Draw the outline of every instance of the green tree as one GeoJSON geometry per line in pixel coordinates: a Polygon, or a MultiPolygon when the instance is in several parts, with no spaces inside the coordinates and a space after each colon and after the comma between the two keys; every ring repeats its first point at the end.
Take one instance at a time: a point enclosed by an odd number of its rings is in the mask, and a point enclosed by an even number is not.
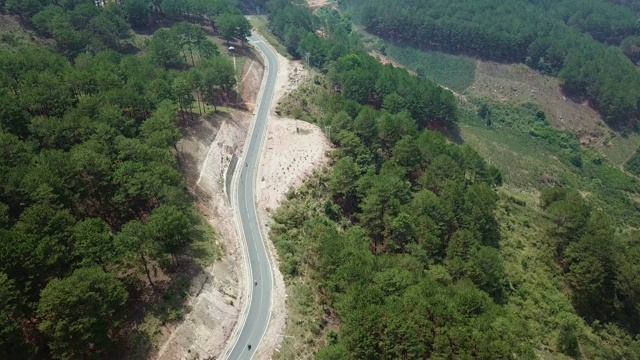
{"type": "Polygon", "coordinates": [[[40,274],[46,279],[65,275],[69,270],[71,261],[68,249],[71,236],[71,230],[76,221],[68,210],[60,210],[48,205],[42,204],[38,204],[26,208],[15,225],[14,230],[33,236],[37,239],[37,243],[31,255],[41,267],[40,274]]]}
{"type": "Polygon", "coordinates": [[[401,96],[394,92],[384,97],[383,104],[383,108],[392,114],[396,114],[402,112],[400,111],[406,110],[407,104],[405,99],[401,96]]]}
{"type": "Polygon", "coordinates": [[[186,52],[188,52],[190,57],[192,66],[195,66],[195,62],[193,52],[199,44],[203,43],[207,40],[204,33],[201,28],[195,25],[184,22],[180,22],[172,27],[171,31],[175,33],[176,37],[177,37],[182,48],[184,58],[186,63],[186,52]]]}
{"type": "Polygon", "coordinates": [[[94,18],[88,24],[87,29],[106,45],[110,48],[118,48],[120,44],[120,40],[127,39],[129,36],[130,27],[119,12],[119,8],[114,4],[109,5],[94,18]]]}
{"type": "Polygon", "coordinates": [[[500,297],[506,276],[501,256],[498,250],[490,247],[484,246],[471,256],[468,277],[473,281],[475,285],[489,294],[496,298],[500,297]]]}
{"type": "Polygon", "coordinates": [[[75,224],[72,230],[73,244],[73,256],[79,257],[79,265],[84,266],[105,266],[115,260],[115,252],[113,236],[107,224],[102,220],[98,218],[91,218],[79,222],[75,224]]]}
{"type": "Polygon", "coordinates": [[[558,337],[558,343],[561,352],[571,357],[578,358],[580,354],[579,344],[577,336],[578,331],[577,326],[575,323],[567,321],[562,325],[558,337]]]}
{"type": "Polygon", "coordinates": [[[440,194],[443,189],[448,182],[453,182],[462,183],[464,180],[464,173],[460,166],[449,156],[442,154],[435,157],[425,171],[418,181],[424,188],[428,189],[437,194],[440,194]]]}
{"type": "Polygon", "coordinates": [[[483,245],[496,246],[499,238],[498,224],[495,219],[495,212],[497,208],[497,196],[495,192],[490,186],[485,183],[470,185],[465,193],[464,220],[464,224],[466,228],[481,234],[483,245]]]}
{"type": "Polygon", "coordinates": [[[177,127],[178,116],[176,116],[177,108],[175,104],[169,101],[163,101],[158,107],[151,117],[141,124],[140,129],[140,134],[146,143],[155,148],[173,148],[181,137],[180,131],[177,127]]]}
{"type": "Polygon", "coordinates": [[[179,68],[183,67],[185,63],[180,56],[181,50],[179,39],[172,31],[165,29],[159,29],[154,33],[153,37],[146,48],[148,56],[154,64],[167,68],[179,68]]]}
{"type": "Polygon", "coordinates": [[[364,107],[358,114],[353,123],[354,131],[362,140],[366,146],[371,147],[377,139],[378,129],[377,119],[377,115],[372,109],[368,107],[364,107]]]}
{"type": "Polygon", "coordinates": [[[356,184],[359,178],[359,171],[358,166],[351,156],[346,156],[339,160],[334,166],[332,174],[328,184],[329,190],[333,195],[337,202],[347,214],[351,214],[355,209],[357,205],[357,195],[356,184]]]}
{"type": "Polygon", "coordinates": [[[174,256],[184,249],[192,241],[191,232],[193,224],[183,211],[175,206],[169,205],[162,205],[152,211],[147,220],[146,226],[154,239],[163,246],[164,251],[174,256]]]}
{"type": "Polygon", "coordinates": [[[568,244],[578,240],[582,235],[589,218],[591,210],[579,193],[570,191],[560,200],[552,202],[546,207],[546,214],[552,219],[554,226],[550,231],[556,244],[555,245],[557,253],[561,255],[568,244]]]}
{"type": "Polygon", "coordinates": [[[11,133],[23,139],[27,137],[28,133],[28,126],[31,120],[30,116],[19,103],[19,98],[6,95],[4,96],[0,96],[0,129],[9,133],[11,133]]]}
{"type": "Polygon", "coordinates": [[[154,241],[146,225],[138,220],[132,220],[125,224],[116,236],[115,241],[118,256],[122,261],[126,269],[132,263],[137,267],[141,267],[150,284],[155,290],[156,286],[151,276],[152,271],[156,269],[151,267],[150,261],[160,257],[161,249],[160,244],[154,241]]]}
{"type": "Polygon", "coordinates": [[[41,0],[6,0],[6,9],[11,13],[17,14],[24,18],[30,18],[41,10],[45,6],[45,2],[41,0]]]}
{"type": "Polygon", "coordinates": [[[60,280],[51,282],[43,289],[38,306],[37,313],[42,320],[38,327],[49,339],[48,344],[55,359],[73,359],[99,356],[110,348],[112,331],[118,327],[122,319],[122,311],[128,297],[127,292],[120,280],[98,268],[82,268],[75,271],[69,276],[60,280]]]}
{"type": "Polygon", "coordinates": [[[219,95],[216,94],[225,94],[228,96],[232,88],[236,83],[233,65],[229,60],[220,56],[217,56],[210,59],[202,59],[196,68],[199,80],[198,88],[202,94],[206,94],[214,105],[214,111],[217,111],[216,99],[219,95]]]}
{"type": "Polygon", "coordinates": [[[389,226],[386,230],[384,245],[386,250],[390,252],[394,252],[398,253],[405,252],[408,245],[416,240],[416,235],[413,223],[414,223],[412,217],[406,213],[402,212],[391,221],[389,226]]]}
{"type": "Polygon", "coordinates": [[[362,212],[359,217],[363,225],[369,232],[373,240],[373,248],[376,249],[378,244],[382,241],[382,236],[387,230],[392,219],[398,215],[400,210],[401,206],[407,202],[409,198],[409,184],[402,179],[397,173],[392,173],[381,174],[373,178],[372,184],[361,204],[362,212]]]}
{"type": "Polygon", "coordinates": [[[20,321],[21,317],[18,305],[21,300],[20,294],[14,285],[14,281],[8,278],[6,274],[0,272],[0,356],[7,358],[19,357],[26,358],[33,356],[32,351],[25,343],[22,337],[20,321]]]}
{"type": "Polygon", "coordinates": [[[239,14],[223,13],[215,19],[219,33],[228,43],[235,40],[240,40],[243,44],[251,33],[251,25],[245,17],[239,14]]]}
{"type": "Polygon", "coordinates": [[[190,111],[194,100],[193,93],[192,94],[194,88],[193,79],[188,73],[183,73],[174,79],[172,86],[175,95],[178,101],[182,115],[189,109],[190,111]]]}
{"type": "Polygon", "coordinates": [[[164,14],[170,18],[177,19],[181,17],[185,14],[189,13],[189,8],[190,2],[186,2],[181,0],[162,0],[161,5],[161,9],[164,14]]]}
{"type": "Polygon", "coordinates": [[[217,45],[208,39],[205,38],[196,44],[199,53],[202,58],[209,59],[214,57],[220,55],[217,45]]]}
{"type": "Polygon", "coordinates": [[[132,27],[140,27],[146,25],[149,19],[150,11],[149,4],[149,0],[126,0],[122,2],[122,7],[127,19],[132,27]]]}

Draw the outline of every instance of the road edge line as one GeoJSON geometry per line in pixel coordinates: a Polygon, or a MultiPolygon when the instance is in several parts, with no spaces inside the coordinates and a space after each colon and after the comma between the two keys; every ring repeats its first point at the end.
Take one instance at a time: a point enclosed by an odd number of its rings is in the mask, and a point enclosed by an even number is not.
{"type": "MultiPolygon", "coordinates": [[[[233,176],[232,184],[233,196],[233,206],[234,218],[242,243],[243,254],[245,265],[245,281],[244,304],[238,321],[235,326],[231,336],[232,341],[228,343],[223,354],[223,358],[227,359],[233,349],[237,344],[240,331],[246,322],[247,316],[253,293],[253,288],[250,284],[252,267],[249,260],[248,250],[246,238],[242,226],[238,206],[239,202],[238,197],[238,184],[242,166],[237,166],[233,176]]],[[[265,55],[261,52],[259,48],[250,42],[252,46],[263,59],[265,68],[260,89],[256,97],[256,102],[254,110],[253,119],[244,144],[242,154],[239,160],[245,160],[246,156],[257,121],[258,113],[257,109],[262,105],[262,97],[267,84],[269,65],[265,55]]],[[[255,187],[255,177],[254,179],[254,189],[255,187]]],[[[256,33],[252,32],[255,37],[256,33]]]]}
{"type": "MultiPolygon", "coordinates": [[[[269,328],[271,322],[273,305],[275,281],[275,272],[272,264],[276,264],[273,252],[271,252],[267,242],[270,241],[268,234],[263,235],[263,228],[266,229],[258,213],[258,205],[255,207],[256,217],[259,227],[259,234],[267,255],[267,259],[272,283],[272,287],[268,310],[269,314],[265,328],[260,337],[260,339],[254,355],[257,355],[261,349],[262,341],[269,328]]],[[[274,86],[277,84],[277,78],[279,70],[279,61],[278,56],[280,55],[270,43],[263,37],[256,33],[255,36],[259,38],[266,47],[270,48],[275,57],[277,70],[274,86]]],[[[265,146],[266,146],[265,138],[267,137],[268,133],[269,116],[271,116],[271,108],[273,104],[273,94],[267,111],[266,128],[261,140],[260,153],[262,154],[265,146]]],[[[254,179],[254,188],[261,164],[260,165],[262,156],[258,160],[258,170],[254,179]]],[[[255,193],[256,198],[255,200],[257,205],[257,193],[255,193]]]]}

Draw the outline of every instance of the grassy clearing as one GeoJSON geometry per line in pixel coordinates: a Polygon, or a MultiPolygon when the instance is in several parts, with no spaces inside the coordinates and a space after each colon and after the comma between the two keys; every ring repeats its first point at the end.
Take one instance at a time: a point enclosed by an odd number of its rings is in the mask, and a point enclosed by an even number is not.
{"type": "Polygon", "coordinates": [[[461,56],[452,55],[436,51],[421,50],[410,47],[393,44],[373,35],[367,33],[360,29],[359,31],[364,44],[367,49],[379,52],[397,61],[419,75],[433,80],[442,85],[459,93],[463,92],[473,83],[475,74],[475,62],[473,59],[461,56]]]}
{"type": "Polygon", "coordinates": [[[142,52],[144,49],[146,47],[153,37],[152,35],[133,32],[133,34],[130,40],[132,45],[140,51],[142,52]]]}
{"type": "Polygon", "coordinates": [[[253,15],[247,17],[253,28],[256,32],[266,39],[268,43],[274,47],[278,53],[287,58],[291,58],[287,51],[285,47],[281,44],[278,38],[272,33],[268,27],[268,21],[266,15],[253,15]]]}
{"type": "Polygon", "coordinates": [[[507,184],[498,190],[500,201],[496,217],[501,226],[500,251],[503,259],[508,282],[507,286],[508,298],[505,307],[524,319],[532,335],[531,344],[542,354],[546,352],[552,354],[554,359],[565,358],[557,353],[558,348],[557,344],[558,330],[563,323],[569,320],[575,323],[582,323],[581,319],[574,313],[570,300],[562,288],[562,282],[559,272],[552,260],[552,250],[544,243],[545,229],[549,226],[548,221],[541,214],[537,207],[537,197],[535,193],[525,191],[507,184]]]}
{"type": "Polygon", "coordinates": [[[433,80],[459,93],[463,92],[470,86],[474,79],[475,69],[475,65],[474,61],[468,58],[446,54],[441,52],[419,50],[404,46],[399,46],[388,43],[385,46],[386,54],[391,57],[404,64],[419,75],[433,80]]]}
{"type": "Polygon", "coordinates": [[[244,64],[247,58],[245,56],[234,54],[229,56],[231,61],[233,62],[235,73],[236,85],[234,89],[236,93],[234,97],[233,102],[238,103],[240,100],[243,89],[243,85],[242,80],[243,78],[244,64]]]}
{"type": "Polygon", "coordinates": [[[506,103],[535,103],[545,112],[551,124],[557,128],[570,131],[580,137],[583,144],[595,143],[604,137],[609,130],[596,111],[589,107],[587,103],[575,102],[564,95],[561,89],[559,79],[544,75],[522,64],[503,64],[478,60],[475,79],[472,85],[467,89],[467,93],[479,96],[487,97],[506,103]]]}
{"type": "Polygon", "coordinates": [[[490,126],[473,114],[462,115],[459,127],[461,140],[476,150],[489,162],[501,170],[506,184],[529,191],[536,191],[546,186],[557,185],[568,186],[589,194],[592,202],[604,210],[622,227],[640,225],[640,217],[637,211],[638,204],[632,199],[640,193],[640,184],[636,178],[625,173],[617,166],[595,151],[577,149],[573,146],[566,146],[571,139],[566,136],[567,132],[557,130],[548,124],[538,125],[533,113],[534,119],[527,118],[526,112],[516,110],[518,106],[491,102],[492,122],[490,126]]]}
{"type": "Polygon", "coordinates": [[[323,331],[319,325],[322,320],[322,309],[318,304],[315,297],[315,293],[311,287],[318,284],[307,278],[297,278],[287,280],[288,302],[287,301],[288,316],[285,329],[285,334],[282,339],[281,346],[278,353],[275,354],[274,359],[287,360],[292,360],[310,358],[323,342],[323,331]]]}
{"type": "Polygon", "coordinates": [[[617,166],[623,166],[624,163],[632,157],[636,149],[640,148],[640,135],[633,133],[623,136],[614,133],[611,138],[607,138],[596,147],[609,161],[617,166]]]}
{"type": "Polygon", "coordinates": [[[543,146],[523,137],[505,132],[499,132],[487,127],[477,126],[472,126],[462,123],[460,127],[460,133],[465,143],[472,147],[486,159],[488,163],[498,167],[503,175],[506,183],[522,188],[537,188],[546,180],[556,182],[564,181],[568,172],[565,165],[551,152],[547,151],[543,146]]]}

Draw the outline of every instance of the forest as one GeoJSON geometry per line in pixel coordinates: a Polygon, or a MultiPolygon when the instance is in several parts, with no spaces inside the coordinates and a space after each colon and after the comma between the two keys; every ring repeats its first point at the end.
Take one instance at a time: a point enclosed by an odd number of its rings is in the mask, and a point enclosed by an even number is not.
{"type": "MultiPolygon", "coordinates": [[[[303,5],[283,0],[268,1],[270,27],[293,57],[307,61],[325,76],[313,80],[316,89],[316,119],[331,127],[331,140],[338,148],[332,155],[332,167],[311,178],[303,188],[290,191],[287,202],[276,212],[271,234],[281,261],[281,269],[291,285],[313,281],[302,293],[300,302],[315,301],[321,319],[309,326],[314,336],[326,331],[326,337],[316,359],[539,358],[541,345],[531,341],[542,332],[553,332],[556,353],[575,358],[585,354],[584,336],[576,318],[619,342],[588,350],[591,358],[640,358],[640,344],[637,340],[640,311],[637,278],[638,231],[621,231],[616,222],[576,190],[559,184],[542,189],[537,210],[544,221],[538,247],[548,250],[551,267],[556,268],[569,299],[572,316],[560,315],[542,329],[530,327],[520,301],[539,301],[523,297],[524,285],[506,271],[501,250],[503,225],[498,222],[498,213],[512,207],[499,202],[498,190],[502,184],[502,174],[468,146],[450,143],[438,130],[447,134],[462,115],[489,123],[491,109],[486,103],[471,114],[451,93],[431,81],[381,63],[365,53],[351,29],[350,14],[331,10],[313,13],[303,5]]],[[[532,107],[531,134],[559,151],[568,165],[578,169],[583,167],[582,153],[576,138],[545,126],[545,114],[532,107]]],[[[622,41],[628,29],[621,21],[619,38],[605,41],[622,41]]],[[[415,14],[417,9],[409,7],[405,14],[415,14]]],[[[487,47],[500,49],[487,39],[487,47]]],[[[521,201],[511,198],[515,208],[521,201]]],[[[496,27],[508,25],[493,21],[496,27]]],[[[476,4],[476,13],[484,16],[476,4]]],[[[394,23],[404,27],[407,21],[394,23]]],[[[395,9],[394,15],[406,12],[395,9]]],[[[592,27],[580,31],[597,31],[592,27]]]]}
{"type": "Polygon", "coordinates": [[[461,0],[446,2],[428,0],[391,2],[383,0],[366,1],[356,0],[341,0],[340,4],[354,13],[354,20],[360,23],[370,32],[388,40],[417,47],[473,56],[504,62],[521,62],[544,73],[557,76],[562,80],[565,92],[572,97],[587,99],[593,107],[601,113],[605,121],[614,127],[625,127],[636,130],[639,112],[640,80],[635,64],[640,58],[640,30],[637,25],[637,14],[623,2],[619,5],[603,0],[580,1],[576,0],[550,1],[519,0],[506,2],[461,0]]]}
{"type": "MultiPolygon", "coordinates": [[[[4,36],[0,48],[0,348],[1,359],[73,359],[121,357],[136,336],[133,322],[138,312],[161,306],[143,299],[143,295],[159,303],[175,296],[165,282],[157,282],[158,273],[173,274],[191,260],[189,245],[204,235],[197,225],[201,220],[184,183],[175,147],[181,136],[178,125],[182,118],[204,111],[204,102],[216,104],[227,99],[235,83],[233,65],[202,30],[201,21],[217,23],[217,34],[229,41],[244,41],[251,27],[236,7],[225,1],[192,1],[193,8],[184,7],[185,1],[147,1],[127,0],[101,8],[89,0],[2,0],[3,11],[18,18],[42,40],[23,43],[4,36]],[[141,50],[136,47],[131,28],[163,23],[141,50]]],[[[180,317],[181,309],[160,309],[162,322],[180,317]]]]}

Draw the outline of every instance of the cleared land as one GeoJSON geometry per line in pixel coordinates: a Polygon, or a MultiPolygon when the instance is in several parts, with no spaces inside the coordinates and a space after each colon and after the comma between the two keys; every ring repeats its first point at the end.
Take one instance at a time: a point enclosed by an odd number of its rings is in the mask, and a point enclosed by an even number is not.
{"type": "Polygon", "coordinates": [[[596,111],[591,108],[586,102],[577,102],[565,96],[562,92],[560,86],[560,81],[556,78],[544,75],[521,64],[501,64],[493,62],[477,60],[474,83],[467,89],[467,93],[485,96],[504,102],[533,102],[540,106],[545,112],[552,125],[560,129],[572,131],[578,135],[582,145],[592,144],[603,138],[609,130],[596,111]]]}

